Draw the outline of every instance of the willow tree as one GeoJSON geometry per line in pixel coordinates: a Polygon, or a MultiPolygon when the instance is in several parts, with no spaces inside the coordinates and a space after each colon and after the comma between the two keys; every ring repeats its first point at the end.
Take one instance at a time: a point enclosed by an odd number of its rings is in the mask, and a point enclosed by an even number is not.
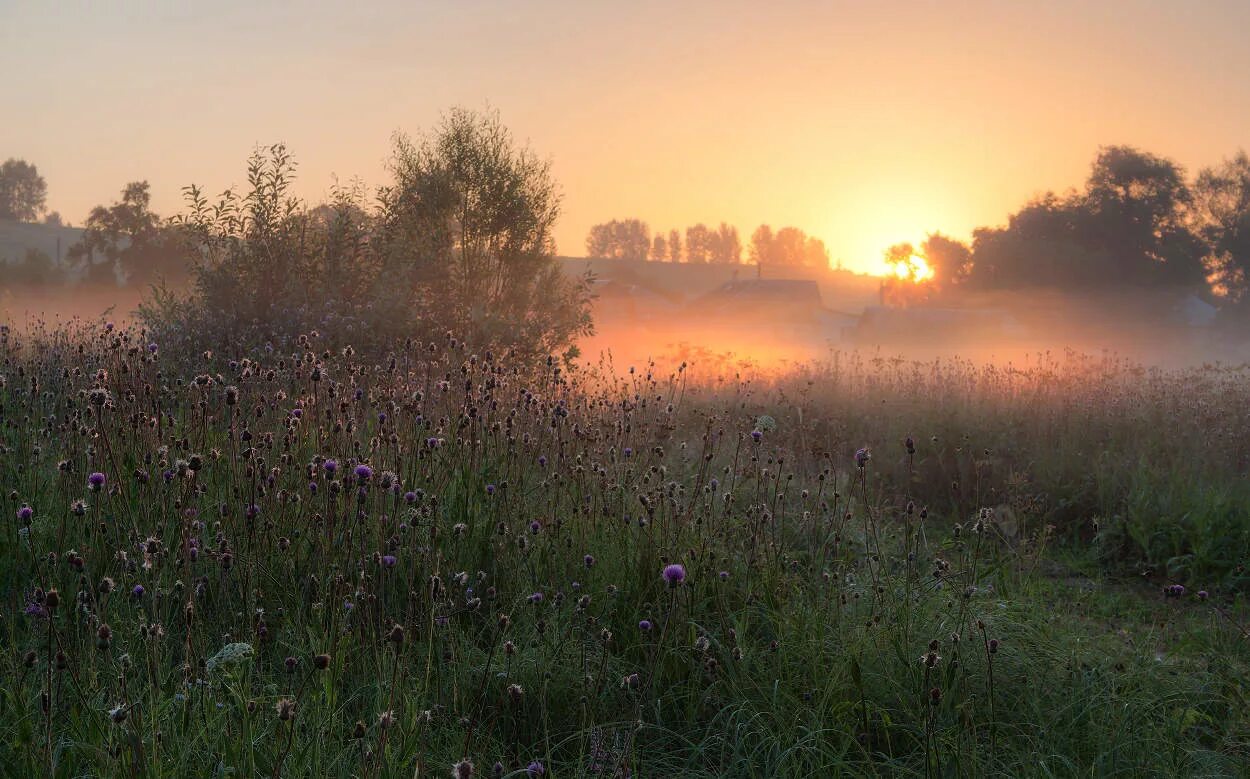
{"type": "Polygon", "coordinates": [[[390,167],[395,183],[381,192],[382,209],[379,232],[380,296],[412,296],[412,312],[419,323],[456,332],[478,345],[498,345],[547,354],[567,347],[577,336],[590,332],[588,279],[570,279],[557,267],[552,229],[560,212],[560,195],[548,162],[516,143],[495,112],[481,113],[455,108],[431,132],[415,141],[403,135],[396,136],[390,167]]]}

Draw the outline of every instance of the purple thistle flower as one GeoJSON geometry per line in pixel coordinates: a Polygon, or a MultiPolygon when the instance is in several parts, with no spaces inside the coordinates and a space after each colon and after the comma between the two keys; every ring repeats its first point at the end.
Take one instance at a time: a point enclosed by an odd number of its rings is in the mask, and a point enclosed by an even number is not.
{"type": "Polygon", "coordinates": [[[492,483],[486,485],[485,490],[488,495],[493,495],[496,490],[496,485],[492,483]]]}
{"type": "Polygon", "coordinates": [[[535,592],[528,597],[529,602],[534,604],[538,604],[543,600],[544,596],[542,592],[538,591],[539,592],[535,592]]]}
{"type": "Polygon", "coordinates": [[[294,418],[298,419],[302,418],[302,408],[295,408],[291,410],[290,415],[294,418]]]}
{"type": "Polygon", "coordinates": [[[642,619],[638,624],[639,629],[645,632],[652,630],[653,625],[651,621],[646,619],[642,619]]]}
{"type": "Polygon", "coordinates": [[[49,616],[47,610],[40,604],[32,600],[27,603],[23,611],[24,615],[39,619],[45,619],[49,616]]]}
{"type": "Polygon", "coordinates": [[[106,482],[106,477],[104,473],[100,472],[92,472],[88,478],[88,484],[90,489],[97,492],[103,488],[106,482]]]}
{"type": "Polygon", "coordinates": [[[763,435],[762,431],[756,429],[751,432],[751,436],[752,440],[756,443],[760,443],[762,439],[763,435]]]}
{"type": "Polygon", "coordinates": [[[545,775],[545,766],[539,761],[536,760],[529,763],[526,770],[528,775],[532,777],[545,775]]]}
{"type": "Polygon", "coordinates": [[[411,505],[415,503],[417,499],[416,493],[412,491],[409,491],[404,494],[404,499],[407,504],[411,505]]]}
{"type": "Polygon", "coordinates": [[[536,520],[530,522],[529,528],[532,534],[538,534],[542,527],[540,522],[536,520]]]}
{"type": "Polygon", "coordinates": [[[354,470],[355,476],[361,481],[368,481],[373,475],[373,469],[369,466],[365,464],[359,464],[354,470]]]}
{"type": "Polygon", "coordinates": [[[136,584],[132,590],[132,595],[136,598],[142,598],[146,591],[142,584],[136,584]]]}
{"type": "Polygon", "coordinates": [[[686,577],[686,571],[682,565],[674,563],[667,565],[663,570],[662,577],[672,588],[683,583],[686,577]]]}
{"type": "Polygon", "coordinates": [[[337,470],[338,465],[336,460],[332,459],[328,459],[324,461],[323,467],[326,472],[330,474],[334,474],[337,470]]]}
{"type": "Polygon", "coordinates": [[[585,567],[589,569],[593,567],[595,563],[595,559],[592,555],[588,554],[584,556],[583,560],[585,567]]]}
{"type": "Polygon", "coordinates": [[[309,491],[315,494],[318,489],[318,484],[314,481],[310,481],[308,485],[309,491]]]}
{"type": "Polygon", "coordinates": [[[868,448],[862,447],[856,451],[854,457],[857,467],[861,469],[865,468],[868,463],[871,459],[871,454],[868,448]]]}
{"type": "Polygon", "coordinates": [[[548,461],[545,455],[538,458],[538,463],[540,467],[545,467],[548,461]]]}
{"type": "Polygon", "coordinates": [[[397,563],[397,557],[389,554],[382,556],[381,561],[383,566],[387,568],[393,568],[397,563]]]}
{"type": "Polygon", "coordinates": [[[23,504],[22,506],[17,509],[16,516],[19,521],[28,522],[33,516],[33,508],[28,505],[23,504]]]}
{"type": "Polygon", "coordinates": [[[154,354],[158,351],[158,345],[154,342],[148,344],[148,349],[149,353],[154,354]]]}
{"type": "Polygon", "coordinates": [[[625,447],[623,451],[624,457],[628,458],[632,457],[633,451],[632,447],[625,447]]]}

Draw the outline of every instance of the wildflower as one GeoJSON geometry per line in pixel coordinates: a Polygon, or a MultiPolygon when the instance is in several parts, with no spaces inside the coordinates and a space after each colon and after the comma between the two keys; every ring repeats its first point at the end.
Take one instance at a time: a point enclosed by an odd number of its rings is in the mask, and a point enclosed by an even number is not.
{"type": "Polygon", "coordinates": [[[217,669],[232,666],[248,660],[254,655],[254,650],[250,644],[242,642],[228,643],[206,661],[206,669],[210,674],[214,673],[217,669]]]}
{"type": "Polygon", "coordinates": [[[586,568],[588,569],[593,567],[595,563],[595,559],[592,555],[588,554],[584,556],[583,561],[586,568]]]}
{"type": "Polygon", "coordinates": [[[330,664],[331,658],[329,654],[322,653],[315,656],[314,655],[313,662],[314,667],[318,670],[327,670],[330,664]]]}
{"type": "Polygon", "coordinates": [[[373,475],[373,470],[369,465],[361,464],[354,469],[355,476],[362,482],[368,481],[373,475]]]}
{"type": "Polygon", "coordinates": [[[639,629],[645,632],[649,631],[654,627],[650,620],[644,619],[639,622],[639,629]]]}
{"type": "Polygon", "coordinates": [[[871,454],[868,448],[864,447],[856,450],[854,457],[857,467],[861,469],[865,468],[868,463],[871,459],[871,454]]]}
{"type": "Polygon", "coordinates": [[[395,555],[388,554],[381,557],[381,561],[382,565],[386,568],[393,568],[397,563],[397,559],[395,555]]]}
{"type": "Polygon", "coordinates": [[[98,492],[105,486],[106,480],[105,474],[101,472],[94,472],[89,475],[88,480],[89,489],[93,492],[98,492]]]}
{"type": "Polygon", "coordinates": [[[379,714],[377,723],[380,729],[386,730],[390,728],[395,724],[396,718],[393,710],[385,710],[379,714]]]}
{"type": "Polygon", "coordinates": [[[132,590],[132,596],[137,599],[142,598],[145,593],[145,588],[140,584],[136,584],[132,590]]]}
{"type": "Polygon", "coordinates": [[[24,503],[17,509],[16,515],[17,519],[22,522],[28,524],[31,520],[33,516],[33,508],[24,503]]]}
{"type": "Polygon", "coordinates": [[[530,523],[529,528],[531,533],[537,535],[540,531],[542,527],[540,521],[535,520],[530,523]]]}
{"type": "Polygon", "coordinates": [[[750,434],[753,442],[758,444],[762,441],[763,433],[760,429],[754,429],[750,434]]]}
{"type": "Polygon", "coordinates": [[[323,469],[329,474],[334,474],[337,470],[338,465],[336,460],[332,459],[326,459],[323,464],[323,469]]]}
{"type": "Polygon", "coordinates": [[[467,758],[455,763],[452,767],[452,779],[470,779],[474,776],[475,768],[473,762],[467,758]]]}
{"type": "Polygon", "coordinates": [[[540,603],[544,597],[543,593],[540,590],[531,594],[528,599],[531,603],[536,604],[540,603]]]}
{"type": "Polygon", "coordinates": [[[540,761],[535,760],[530,762],[527,767],[527,775],[533,777],[545,775],[545,769],[543,765],[540,761]]]}
{"type": "Polygon", "coordinates": [[[294,699],[283,697],[277,702],[275,709],[280,720],[285,721],[290,721],[295,716],[296,702],[294,699]]]}
{"type": "Polygon", "coordinates": [[[664,580],[668,583],[670,587],[675,587],[683,583],[686,577],[686,572],[684,568],[681,564],[669,564],[663,569],[662,576],[664,580]]]}

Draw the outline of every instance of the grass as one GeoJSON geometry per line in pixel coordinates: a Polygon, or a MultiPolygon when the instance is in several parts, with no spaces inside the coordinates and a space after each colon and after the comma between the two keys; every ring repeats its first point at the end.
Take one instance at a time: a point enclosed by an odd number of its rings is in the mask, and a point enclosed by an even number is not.
{"type": "Polygon", "coordinates": [[[136,331],[90,326],[0,339],[0,464],[10,519],[0,540],[1,592],[0,766],[20,776],[446,776],[468,759],[479,776],[1235,776],[1247,762],[1245,547],[1245,370],[1219,367],[1170,374],[1072,355],[1018,368],[864,360],[852,355],[773,376],[714,362],[665,371],[518,364],[447,339],[368,359],[321,334],[236,354],[166,355],[136,331]],[[680,584],[661,576],[674,563],[684,567],[680,584]]]}

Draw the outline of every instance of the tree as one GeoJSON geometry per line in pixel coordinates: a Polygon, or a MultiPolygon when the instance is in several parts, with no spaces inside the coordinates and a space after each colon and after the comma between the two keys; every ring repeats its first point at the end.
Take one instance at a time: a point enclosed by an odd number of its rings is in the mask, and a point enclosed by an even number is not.
{"type": "Polygon", "coordinates": [[[160,217],[150,210],[150,193],[148,181],[127,183],[122,192],[121,199],[109,207],[99,206],[93,209],[85,221],[83,234],[79,242],[70,247],[67,258],[78,263],[87,280],[110,282],[115,280],[147,283],[159,276],[183,276],[187,270],[186,258],[176,232],[167,228],[160,217]]]}
{"type": "Polygon", "coordinates": [[[828,269],[830,261],[830,255],[823,241],[814,237],[808,237],[804,245],[804,265],[811,268],[828,269]]]}
{"type": "Polygon", "coordinates": [[[736,228],[722,222],[715,232],[709,232],[710,252],[710,260],[715,263],[722,264],[737,264],[741,262],[741,255],[742,247],[738,232],[736,228]]]}
{"type": "Polygon", "coordinates": [[[657,262],[666,260],[668,255],[668,249],[666,241],[663,235],[657,233],[653,240],[649,259],[657,262]]]}
{"type": "Polygon", "coordinates": [[[775,234],[772,244],[772,261],[775,265],[790,267],[800,267],[804,264],[807,235],[801,230],[794,227],[784,227],[775,234]]]}
{"type": "Polygon", "coordinates": [[[587,256],[595,258],[620,259],[640,261],[646,260],[650,245],[649,229],[646,223],[638,219],[615,220],[593,226],[589,232],[586,241],[587,256]]]}
{"type": "Polygon", "coordinates": [[[774,253],[774,235],[770,225],[762,224],[752,233],[748,256],[751,262],[758,265],[772,264],[775,260],[774,253]]]}
{"type": "Polygon", "coordinates": [[[704,224],[700,223],[686,229],[686,254],[687,262],[703,264],[707,263],[711,260],[712,250],[712,233],[704,224]]]}
{"type": "Polygon", "coordinates": [[[935,232],[928,235],[921,247],[920,252],[933,272],[933,282],[939,289],[946,289],[961,282],[968,273],[971,260],[971,251],[966,244],[946,236],[939,232],[935,232]]]}
{"type": "Polygon", "coordinates": [[[391,166],[396,182],[381,194],[384,205],[380,228],[383,265],[379,292],[407,283],[417,293],[417,312],[426,330],[452,330],[482,348],[496,344],[549,354],[568,345],[572,339],[590,331],[588,284],[567,279],[555,261],[552,229],[560,210],[560,196],[548,162],[517,146],[495,112],[482,114],[455,108],[437,128],[418,143],[398,137],[391,166]]]}
{"type": "Polygon", "coordinates": [[[39,175],[36,167],[26,161],[11,158],[0,165],[0,219],[27,222],[36,221],[45,209],[47,189],[45,180],[39,175]]]}
{"type": "Polygon", "coordinates": [[[1192,189],[1193,197],[1191,216],[1194,231],[1204,240],[1207,251],[1206,264],[1214,292],[1233,301],[1244,301],[1250,281],[1250,158],[1242,151],[1218,166],[1204,169],[1198,174],[1192,189]]]}
{"type": "Polygon", "coordinates": [[[1050,193],[1035,199],[1010,216],[1006,227],[977,229],[974,233],[971,262],[966,277],[970,285],[985,288],[1055,287],[1063,289],[1120,287],[1125,285],[1177,287],[1199,289],[1206,285],[1203,257],[1206,251],[1202,241],[1185,222],[1193,198],[1184,180],[1183,171],[1171,161],[1127,147],[1115,146],[1102,149],[1093,164],[1084,191],[1060,196],[1050,193]]]}
{"type": "Polygon", "coordinates": [[[680,233],[676,229],[672,229],[669,233],[668,239],[669,261],[675,263],[681,262],[682,258],[682,245],[680,233]]]}

